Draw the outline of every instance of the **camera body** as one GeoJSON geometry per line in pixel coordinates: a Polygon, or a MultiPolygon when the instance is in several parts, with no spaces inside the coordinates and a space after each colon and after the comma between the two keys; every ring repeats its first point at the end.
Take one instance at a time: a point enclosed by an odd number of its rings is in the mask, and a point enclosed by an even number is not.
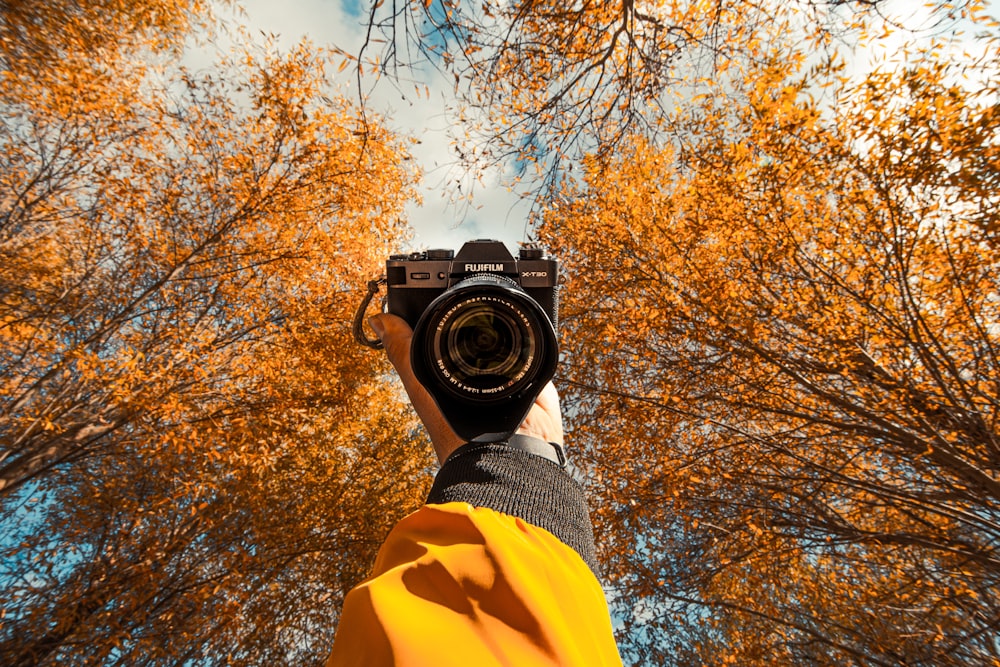
{"type": "Polygon", "coordinates": [[[506,277],[513,281],[545,311],[554,328],[558,326],[558,261],[539,248],[522,247],[516,260],[502,242],[493,240],[476,240],[465,243],[457,255],[450,249],[435,249],[391,256],[386,263],[387,297],[387,311],[402,317],[413,329],[429,305],[448,288],[469,277],[481,274],[493,274],[506,277]]]}
{"type": "Polygon", "coordinates": [[[411,346],[411,364],[418,380],[425,386],[456,433],[469,441],[499,441],[512,435],[531,407],[537,395],[554,374],[558,359],[556,328],[558,321],[558,262],[539,247],[522,247],[516,259],[501,241],[483,239],[467,242],[457,253],[447,248],[390,256],[386,263],[387,311],[403,318],[415,331],[411,346]]]}

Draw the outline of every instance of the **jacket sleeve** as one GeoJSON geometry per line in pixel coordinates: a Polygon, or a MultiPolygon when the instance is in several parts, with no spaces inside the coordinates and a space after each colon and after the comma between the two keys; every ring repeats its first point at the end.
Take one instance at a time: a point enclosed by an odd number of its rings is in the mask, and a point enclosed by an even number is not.
{"type": "Polygon", "coordinates": [[[581,487],[560,467],[540,457],[499,445],[479,445],[456,452],[439,471],[426,505],[397,524],[381,548],[371,576],[347,595],[328,666],[512,665],[581,666],[621,665],[603,592],[596,576],[592,530],[581,487]]]}

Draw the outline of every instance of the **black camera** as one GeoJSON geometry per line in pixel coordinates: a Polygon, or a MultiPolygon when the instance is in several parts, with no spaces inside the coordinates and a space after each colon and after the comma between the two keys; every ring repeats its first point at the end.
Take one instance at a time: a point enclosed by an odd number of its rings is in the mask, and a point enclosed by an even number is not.
{"type": "Polygon", "coordinates": [[[415,375],[432,396],[455,432],[466,440],[487,442],[506,439],[514,433],[544,386],[554,375],[558,360],[556,329],[558,321],[558,261],[536,246],[522,247],[516,260],[501,241],[476,240],[465,243],[456,255],[451,249],[436,249],[403,255],[392,255],[386,262],[387,310],[407,321],[413,329],[411,363],[415,375]]]}

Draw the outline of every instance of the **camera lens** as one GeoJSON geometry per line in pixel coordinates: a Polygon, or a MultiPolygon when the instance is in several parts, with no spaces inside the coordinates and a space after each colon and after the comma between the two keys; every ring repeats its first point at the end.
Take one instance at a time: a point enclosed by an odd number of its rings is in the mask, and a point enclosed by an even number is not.
{"type": "Polygon", "coordinates": [[[554,364],[557,354],[552,326],[542,308],[514,283],[500,276],[482,275],[468,278],[449,289],[429,306],[414,331],[414,369],[423,383],[433,392],[439,387],[465,402],[481,403],[504,399],[533,384],[543,369],[554,364]]]}

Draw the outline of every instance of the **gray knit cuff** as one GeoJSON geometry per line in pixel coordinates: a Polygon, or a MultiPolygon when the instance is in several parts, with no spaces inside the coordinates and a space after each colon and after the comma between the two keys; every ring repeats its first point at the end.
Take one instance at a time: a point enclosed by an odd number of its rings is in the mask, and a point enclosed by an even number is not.
{"type": "Polygon", "coordinates": [[[474,506],[488,508],[518,518],[548,531],[577,552],[597,576],[598,570],[595,552],[593,530],[582,487],[561,467],[541,457],[498,444],[481,444],[458,451],[446,461],[438,473],[427,500],[428,505],[463,501],[474,506]]]}

